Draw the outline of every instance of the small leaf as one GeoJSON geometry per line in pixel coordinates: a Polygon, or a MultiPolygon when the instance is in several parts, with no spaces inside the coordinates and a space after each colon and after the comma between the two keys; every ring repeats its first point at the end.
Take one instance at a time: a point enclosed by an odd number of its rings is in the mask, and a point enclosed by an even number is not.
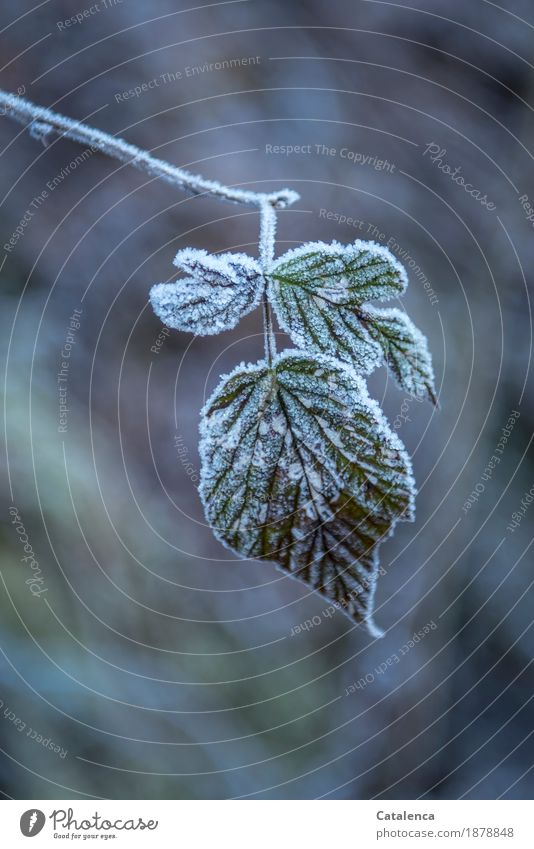
{"type": "Polygon", "coordinates": [[[225,254],[213,256],[202,250],[186,249],[177,253],[174,265],[193,276],[170,283],[163,283],[153,286],[150,292],[150,300],[155,313],[167,326],[201,335],[211,335],[235,327],[241,318],[257,306],[262,294],[264,279],[258,262],[246,254],[225,254]]]}
{"type": "Polygon", "coordinates": [[[426,397],[435,404],[437,403],[433,369],[426,339],[405,313],[397,309],[377,309],[369,307],[365,310],[364,317],[370,333],[380,346],[388,365],[401,387],[413,395],[419,397],[426,397]]]}
{"type": "Polygon", "coordinates": [[[286,253],[276,261],[271,273],[273,278],[283,284],[297,286],[336,304],[357,305],[368,300],[384,300],[403,293],[408,283],[404,268],[388,249],[374,242],[357,240],[348,246],[335,242],[328,244],[321,242],[304,244],[286,253]]]}
{"type": "Polygon", "coordinates": [[[272,270],[269,292],[280,324],[298,347],[337,357],[355,368],[359,373],[367,374],[385,362],[390,368],[401,386],[416,395],[436,400],[431,360],[425,338],[400,310],[380,310],[363,306],[367,300],[384,299],[403,293],[408,283],[404,269],[386,248],[371,242],[358,241],[350,245],[316,243],[302,246],[280,258],[272,270]]]}
{"type": "Polygon", "coordinates": [[[351,245],[316,243],[305,245],[287,253],[278,260],[272,271],[269,292],[279,323],[299,348],[308,349],[338,357],[363,374],[371,373],[383,360],[381,348],[361,320],[360,308],[364,301],[372,299],[384,299],[403,293],[407,284],[407,279],[403,268],[386,248],[371,242],[357,241],[351,245]]]}
{"type": "Polygon", "coordinates": [[[203,410],[200,451],[202,463],[200,491],[207,517],[219,539],[242,556],[270,560],[336,602],[356,621],[365,621],[372,635],[380,634],[372,619],[373,599],[378,567],[378,544],[391,533],[397,521],[413,519],[415,493],[410,461],[399,439],[387,425],[377,404],[369,398],[363,381],[353,371],[328,358],[290,351],[276,357],[270,369],[265,362],[237,369],[221,383],[203,410]]]}

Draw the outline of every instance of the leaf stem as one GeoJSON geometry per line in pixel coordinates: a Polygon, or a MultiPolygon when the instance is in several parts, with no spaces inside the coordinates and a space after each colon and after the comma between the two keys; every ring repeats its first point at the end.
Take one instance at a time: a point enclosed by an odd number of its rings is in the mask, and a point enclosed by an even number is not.
{"type": "Polygon", "coordinates": [[[266,359],[269,367],[271,367],[274,357],[276,354],[276,344],[274,335],[271,309],[266,290],[265,290],[262,297],[263,314],[264,342],[266,359]]]}
{"type": "MultiPolygon", "coordinates": [[[[264,275],[268,275],[274,259],[276,227],[276,215],[275,206],[271,201],[266,201],[260,205],[260,224],[259,247],[260,261],[264,275]]],[[[265,354],[268,365],[270,367],[276,354],[276,343],[273,330],[272,314],[267,292],[267,278],[265,284],[262,301],[265,354]]]]}
{"type": "Polygon", "coordinates": [[[32,136],[46,142],[49,136],[56,135],[84,144],[109,156],[146,172],[151,175],[166,181],[193,195],[209,195],[223,200],[245,205],[263,208],[266,204],[273,208],[285,208],[299,199],[299,194],[286,188],[272,193],[259,193],[226,186],[216,181],[206,179],[152,156],[149,152],[116,137],[48,109],[37,105],[28,100],[0,89],[0,114],[13,119],[27,126],[32,136]]]}

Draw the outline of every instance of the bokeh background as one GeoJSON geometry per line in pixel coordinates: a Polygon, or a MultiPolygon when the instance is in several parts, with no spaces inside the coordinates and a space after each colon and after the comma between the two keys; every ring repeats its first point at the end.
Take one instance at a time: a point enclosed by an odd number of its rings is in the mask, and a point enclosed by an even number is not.
{"type": "Polygon", "coordinates": [[[417,520],[383,545],[376,618],[387,634],[375,641],[340,612],[325,618],[326,601],[268,564],[235,560],[207,529],[196,489],[199,409],[223,372],[262,355],[261,313],[251,313],[235,331],[201,339],[174,332],[165,337],[146,300],[151,284],[172,277],[171,259],[180,247],[257,252],[258,213],[206,198],[195,198],[96,153],[72,165],[84,148],[62,139],[45,146],[7,118],[0,118],[0,242],[6,244],[29,209],[33,214],[13,250],[1,249],[1,335],[5,390],[0,599],[0,790],[6,798],[532,798],[534,783],[533,561],[531,548],[534,508],[523,498],[532,486],[531,291],[534,231],[525,203],[533,203],[534,10],[531,2],[345,0],[233,0],[209,4],[134,0],[8,2],[0,9],[0,86],[129,140],[180,166],[259,191],[288,186],[299,190],[302,200],[279,216],[279,251],[316,238],[392,240],[411,273],[405,307],[430,340],[440,394],[440,410],[412,401],[379,371],[368,382],[413,457],[419,488],[417,520]],[[82,310],[69,361],[67,430],[60,432],[57,374],[73,310],[82,310]],[[30,573],[9,509],[15,504],[43,573],[40,596],[25,583],[30,573]],[[481,194],[470,195],[425,152],[429,144],[481,194]],[[509,432],[499,462],[487,473],[504,428],[509,432]],[[311,146],[290,155],[270,152],[275,145],[311,146]],[[138,96],[123,93],[158,79],[138,96]],[[68,172],[44,198],[47,182],[68,172]],[[320,622],[291,637],[295,625],[320,622]]]}

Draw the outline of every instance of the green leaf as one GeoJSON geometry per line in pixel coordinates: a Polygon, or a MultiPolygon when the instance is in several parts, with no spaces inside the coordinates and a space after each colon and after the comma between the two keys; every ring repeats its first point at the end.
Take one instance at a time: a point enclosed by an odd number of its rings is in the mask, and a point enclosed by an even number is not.
{"type": "Polygon", "coordinates": [[[371,335],[381,347],[387,364],[402,388],[417,397],[426,397],[435,404],[437,403],[433,369],[426,339],[405,313],[397,309],[376,309],[368,306],[363,315],[371,335]]]}
{"type": "Polygon", "coordinates": [[[397,521],[413,519],[415,493],[410,461],[399,438],[389,429],[377,404],[368,395],[363,381],[351,370],[329,358],[290,351],[276,357],[270,369],[264,361],[254,366],[241,366],[221,382],[203,411],[200,449],[202,465],[200,491],[207,517],[220,541],[244,557],[271,560],[341,606],[356,621],[365,622],[373,635],[379,634],[372,617],[379,544],[390,535],[397,521]]]}
{"type": "Polygon", "coordinates": [[[435,400],[432,366],[425,338],[399,310],[376,310],[364,307],[365,301],[387,299],[403,293],[408,285],[404,268],[386,248],[371,242],[357,241],[350,245],[315,243],[304,245],[282,256],[275,264],[270,274],[269,295],[280,324],[299,348],[333,356],[353,366],[359,373],[367,374],[384,363],[389,366],[402,387],[415,394],[435,400]]]}
{"type": "Polygon", "coordinates": [[[271,276],[284,286],[296,286],[307,290],[310,295],[316,295],[337,305],[357,305],[368,300],[384,300],[402,294],[406,289],[408,283],[404,268],[387,248],[373,242],[358,240],[348,246],[334,242],[328,244],[321,242],[304,244],[280,257],[272,267],[271,276]]]}

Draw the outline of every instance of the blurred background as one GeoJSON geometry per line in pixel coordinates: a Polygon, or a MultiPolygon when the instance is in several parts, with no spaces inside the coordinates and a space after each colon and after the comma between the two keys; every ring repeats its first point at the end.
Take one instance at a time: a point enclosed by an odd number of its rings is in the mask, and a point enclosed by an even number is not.
{"type": "Polygon", "coordinates": [[[387,635],[376,641],[341,613],[325,617],[326,601],[269,564],[236,560],[206,528],[197,490],[199,409],[223,373],[262,356],[261,314],[254,311],[233,331],[205,339],[163,330],[146,301],[151,284],[172,278],[172,258],[180,247],[257,252],[258,215],[254,210],[194,197],[64,139],[44,145],[7,118],[0,119],[1,335],[5,396],[0,595],[0,790],[6,798],[532,798],[534,783],[533,559],[532,454],[531,305],[534,186],[533,170],[534,14],[529,0],[512,0],[503,8],[488,0],[330,1],[233,0],[215,3],[125,0],[8,2],[0,8],[1,87],[107,131],[204,176],[262,191],[291,186],[302,199],[279,216],[278,251],[315,239],[373,239],[389,246],[409,271],[410,287],[402,303],[430,341],[440,395],[440,410],[408,398],[379,370],[368,383],[412,456],[419,489],[416,518],[383,546],[376,619],[387,635]]]}

